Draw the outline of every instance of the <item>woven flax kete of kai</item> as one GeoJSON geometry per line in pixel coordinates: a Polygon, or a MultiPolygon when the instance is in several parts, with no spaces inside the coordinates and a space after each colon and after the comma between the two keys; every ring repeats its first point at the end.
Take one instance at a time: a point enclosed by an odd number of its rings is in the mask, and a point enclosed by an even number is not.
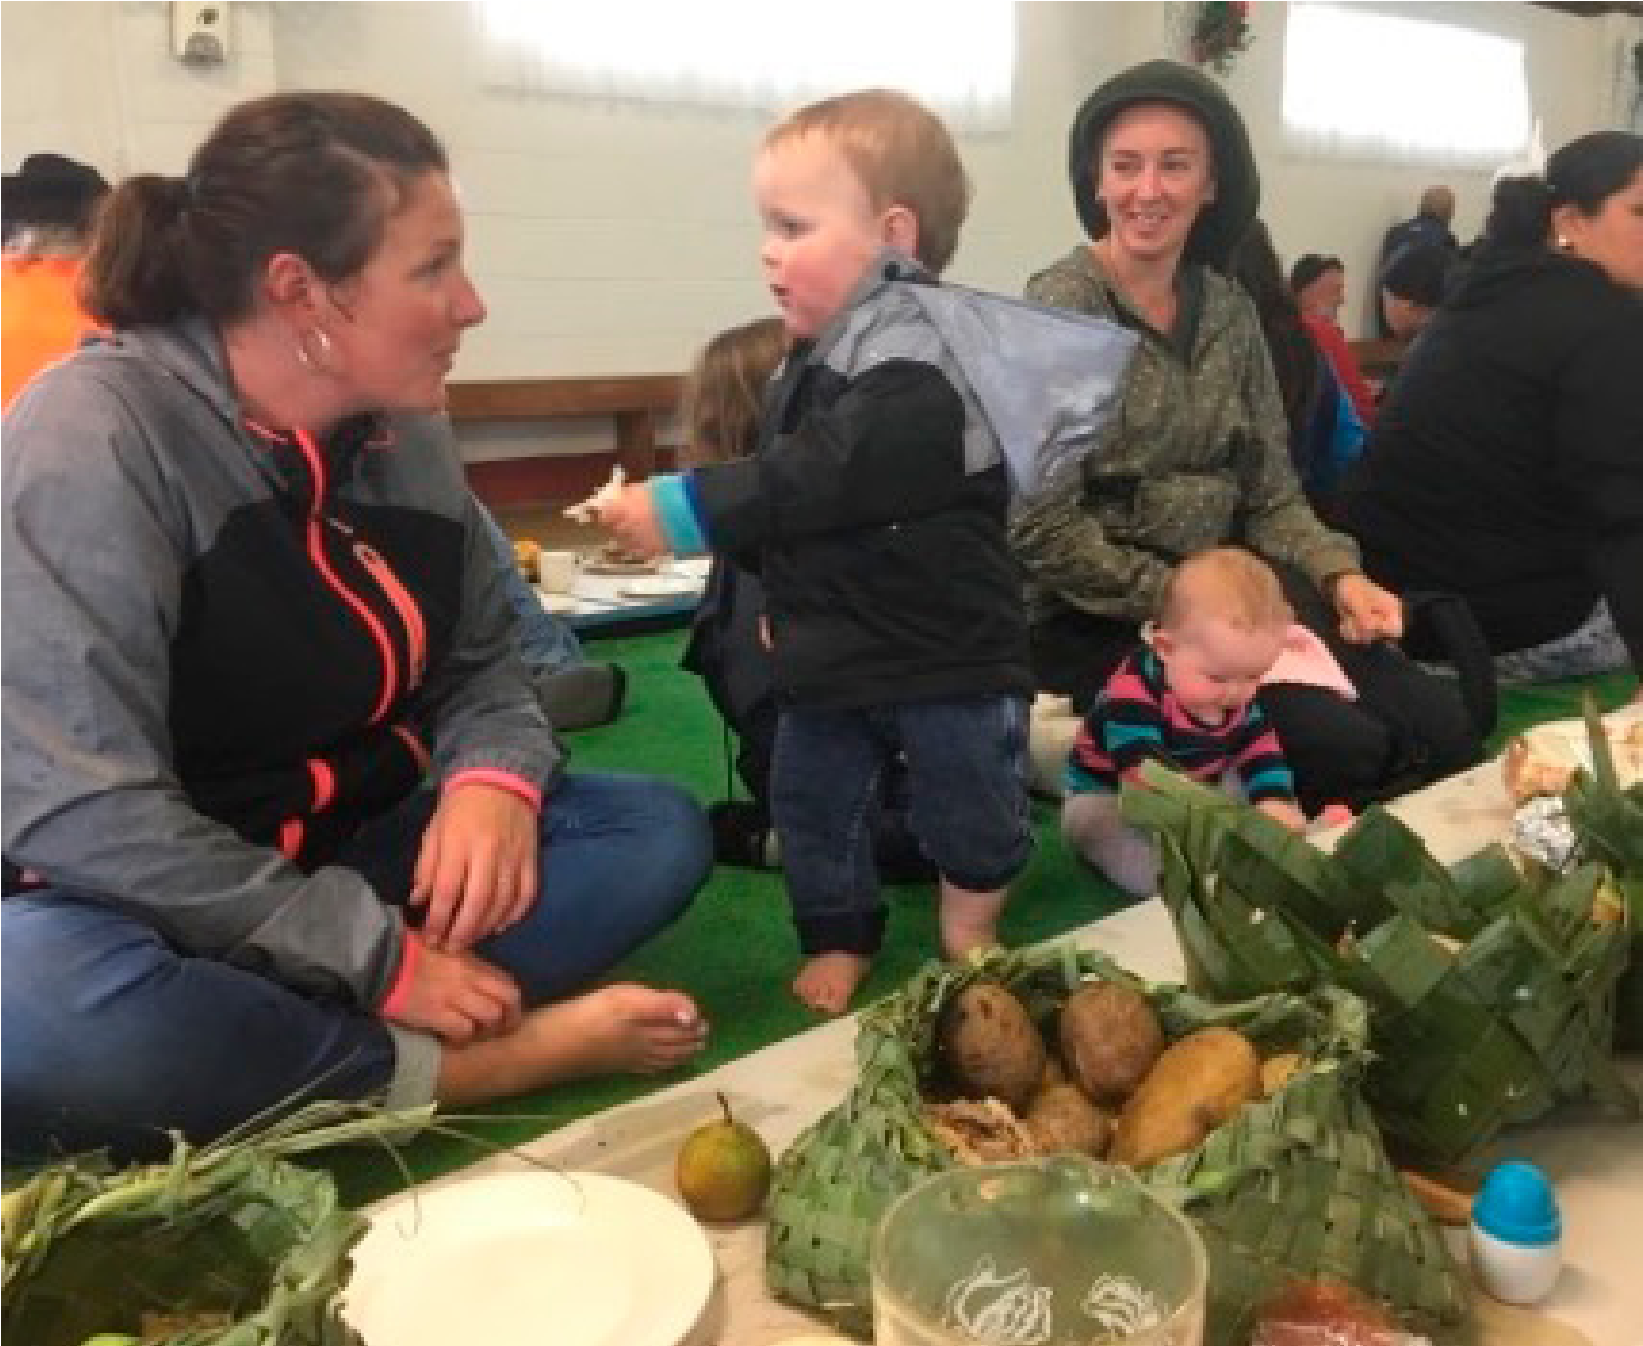
{"type": "Polygon", "coordinates": [[[1191,986],[1218,999],[1331,985],[1349,989],[1369,1005],[1371,1063],[1364,1094],[1391,1143],[1417,1160],[1441,1164],[1461,1162],[1506,1126],[1539,1118],[1560,1102],[1584,1100],[1635,1112],[1636,1104],[1612,1062],[1616,985],[1629,958],[1632,914],[1604,864],[1582,864],[1563,874],[1519,870],[1498,844],[1446,868],[1393,814],[1371,807],[1327,854],[1246,804],[1149,764],[1144,788],[1125,789],[1124,815],[1159,837],[1161,895],[1173,918],[1191,986]]]}
{"type": "Polygon", "coordinates": [[[1099,956],[1063,944],[1007,953],[996,949],[961,964],[930,964],[897,993],[863,1012],[856,1046],[858,1081],[847,1097],[798,1138],[778,1163],[770,1205],[766,1276],[776,1295],[822,1312],[844,1329],[864,1333],[870,1325],[869,1254],[876,1223],[896,1197],[927,1175],[953,1167],[959,1160],[926,1124],[925,1093],[939,1087],[938,1024],[947,1003],[977,980],[993,980],[1012,990],[1052,1042],[1059,1009],[1073,992],[1094,981],[1112,981],[1139,991],[1151,1003],[1169,1040],[1210,1027],[1235,1028],[1262,1051],[1296,1051],[1302,1063],[1276,1093],[1247,1104],[1194,1149],[1140,1169],[1139,1179],[1194,1218],[1209,1252],[1208,1344],[1226,1346],[1246,1340],[1256,1307],[1291,1279],[1324,1278],[1346,1282],[1393,1309],[1406,1325],[1443,1340],[1468,1322],[1467,1295],[1439,1231],[1392,1169],[1358,1086],[1367,1058],[1365,1007],[1350,994],[1327,988],[1306,995],[1270,994],[1240,1004],[1214,1005],[1180,987],[1145,983],[1099,956]]]}

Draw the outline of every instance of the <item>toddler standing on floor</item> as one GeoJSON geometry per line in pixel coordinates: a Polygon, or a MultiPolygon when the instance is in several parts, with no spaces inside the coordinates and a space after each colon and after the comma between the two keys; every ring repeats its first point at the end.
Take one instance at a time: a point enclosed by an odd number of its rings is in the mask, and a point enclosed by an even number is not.
{"type": "Polygon", "coordinates": [[[1255,699],[1256,691],[1285,648],[1293,617],[1275,573],[1251,551],[1219,546],[1182,560],[1164,584],[1157,619],[1143,627],[1143,645],[1118,666],[1087,714],[1069,758],[1061,830],[1070,847],[1120,887],[1136,895],[1150,894],[1156,887],[1157,857],[1152,839],[1122,821],[1118,790],[1150,758],[1204,782],[1225,782],[1238,788],[1255,806],[1298,831],[1307,823],[1296,802],[1293,779],[1276,734],[1255,699]]]}
{"type": "Polygon", "coordinates": [[[795,345],[772,388],[755,458],[653,479],[601,501],[601,518],[631,545],[649,551],[714,549],[756,558],[764,581],[775,679],[782,704],[773,768],[772,807],[804,961],[792,987],[802,1002],[825,1012],[843,1012],[879,946],[884,926],[870,823],[882,778],[899,752],[906,761],[909,825],[941,876],[940,939],[948,957],[993,943],[1007,885],[1029,859],[1032,843],[1025,788],[1026,705],[1031,686],[1021,583],[1004,531],[1011,486],[998,441],[944,368],[933,322],[896,281],[931,284],[952,257],[970,193],[947,128],[914,100],[890,91],[865,91],[823,101],[790,115],[767,133],[755,161],[754,192],[764,231],[760,260],[795,345]]]}

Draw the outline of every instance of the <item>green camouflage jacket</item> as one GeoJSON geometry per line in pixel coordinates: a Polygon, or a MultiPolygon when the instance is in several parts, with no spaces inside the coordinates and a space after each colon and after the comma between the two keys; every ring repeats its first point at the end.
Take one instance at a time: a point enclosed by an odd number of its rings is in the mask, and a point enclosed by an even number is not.
{"type": "Polygon", "coordinates": [[[1012,544],[1028,573],[1031,617],[1037,622],[1068,606],[1098,615],[1140,620],[1151,615],[1165,575],[1176,561],[1195,550],[1222,543],[1244,545],[1266,558],[1295,566],[1321,586],[1328,577],[1360,568],[1355,543],[1321,525],[1305,499],[1289,459],[1287,422],[1253,303],[1235,283],[1207,268],[1196,268],[1202,295],[1189,361],[1133,312],[1112,289],[1088,245],[1082,245],[1030,280],[1025,294],[1034,301],[1116,320],[1142,333],[1119,407],[1100,446],[1083,461],[1082,480],[1022,508],[1012,524],[1012,544]]]}

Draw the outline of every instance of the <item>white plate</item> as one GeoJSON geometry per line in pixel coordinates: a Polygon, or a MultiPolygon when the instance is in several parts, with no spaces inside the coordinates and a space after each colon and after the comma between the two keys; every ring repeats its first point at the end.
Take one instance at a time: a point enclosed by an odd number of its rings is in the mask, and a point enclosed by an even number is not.
{"type": "Polygon", "coordinates": [[[711,557],[700,557],[676,558],[666,562],[666,568],[669,573],[694,579],[698,581],[705,580],[711,568],[712,562],[711,557]]]}
{"type": "Polygon", "coordinates": [[[548,590],[537,587],[536,593],[544,611],[557,615],[571,614],[577,611],[579,601],[575,594],[548,590]]]}
{"type": "Polygon", "coordinates": [[[467,1342],[506,1346],[674,1346],[695,1326],[706,1304],[714,1278],[714,1260],[704,1233],[682,1207],[648,1188],[603,1174],[535,1172],[476,1177],[427,1193],[408,1192],[373,1212],[370,1230],[353,1253],[355,1269],[346,1293],[345,1316],[370,1346],[447,1346],[467,1342]]]}
{"type": "Polygon", "coordinates": [[[620,591],[623,596],[632,598],[663,599],[692,597],[700,594],[702,586],[700,582],[687,577],[659,575],[630,579],[621,584],[620,591]]]}

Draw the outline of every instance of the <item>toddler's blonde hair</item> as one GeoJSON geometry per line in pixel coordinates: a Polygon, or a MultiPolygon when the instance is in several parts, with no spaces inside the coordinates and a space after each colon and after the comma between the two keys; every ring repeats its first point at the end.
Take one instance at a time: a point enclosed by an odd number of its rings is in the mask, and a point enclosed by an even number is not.
{"type": "Polygon", "coordinates": [[[951,261],[971,198],[971,186],[947,126],[924,106],[904,93],[886,89],[868,89],[819,101],[789,114],[766,133],[761,148],[769,149],[815,133],[831,139],[866,190],[875,211],[901,205],[912,213],[918,225],[917,260],[938,276],[951,261]]]}
{"type": "Polygon", "coordinates": [[[1208,616],[1244,631],[1276,631],[1288,626],[1295,618],[1274,570],[1247,549],[1227,546],[1208,549],[1191,555],[1178,564],[1167,579],[1160,597],[1157,623],[1162,629],[1180,630],[1189,620],[1208,616]]]}

